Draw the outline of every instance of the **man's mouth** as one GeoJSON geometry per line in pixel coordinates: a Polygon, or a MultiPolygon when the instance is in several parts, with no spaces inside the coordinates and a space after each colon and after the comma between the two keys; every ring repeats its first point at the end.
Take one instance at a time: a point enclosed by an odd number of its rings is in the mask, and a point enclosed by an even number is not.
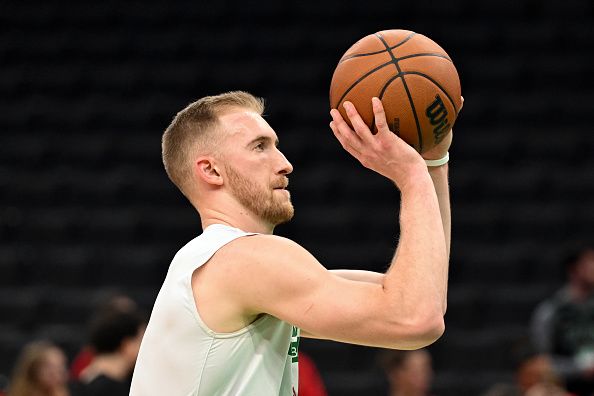
{"type": "Polygon", "coordinates": [[[285,182],[281,184],[277,184],[277,185],[272,188],[274,189],[285,190],[288,186],[288,180],[285,181],[285,182]]]}

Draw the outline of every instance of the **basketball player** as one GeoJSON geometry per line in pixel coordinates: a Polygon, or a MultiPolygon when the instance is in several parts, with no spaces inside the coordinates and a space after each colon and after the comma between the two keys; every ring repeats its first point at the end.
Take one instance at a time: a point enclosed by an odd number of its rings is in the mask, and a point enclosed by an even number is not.
{"type": "Polygon", "coordinates": [[[352,104],[346,103],[345,108],[355,130],[350,128],[334,108],[330,128],[344,148],[364,165],[392,180],[401,191],[400,239],[395,256],[386,274],[363,271],[329,271],[301,246],[288,239],[272,235],[275,226],[293,218],[293,208],[287,188],[292,166],[277,147],[278,136],[262,117],[263,101],[243,92],[232,92],[199,100],[180,111],[163,135],[163,160],[168,175],[199,212],[204,232],[180,249],[174,258],[156,301],[141,347],[132,382],[130,395],[254,395],[297,395],[297,350],[300,335],[349,343],[397,349],[417,349],[432,343],[444,332],[450,229],[450,218],[446,161],[452,134],[438,147],[424,155],[428,163],[412,148],[388,129],[381,102],[376,98],[372,103],[378,132],[374,136],[363,122],[352,104]]]}

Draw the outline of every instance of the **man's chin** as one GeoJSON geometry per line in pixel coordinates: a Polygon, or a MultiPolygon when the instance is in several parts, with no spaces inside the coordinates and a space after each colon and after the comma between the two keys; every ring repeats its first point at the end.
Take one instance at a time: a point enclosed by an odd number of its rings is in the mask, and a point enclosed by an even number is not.
{"type": "Polygon", "coordinates": [[[275,217],[274,215],[274,219],[271,223],[275,225],[275,226],[289,222],[293,217],[294,215],[294,208],[290,202],[289,202],[287,206],[284,211],[277,213],[275,217]]]}

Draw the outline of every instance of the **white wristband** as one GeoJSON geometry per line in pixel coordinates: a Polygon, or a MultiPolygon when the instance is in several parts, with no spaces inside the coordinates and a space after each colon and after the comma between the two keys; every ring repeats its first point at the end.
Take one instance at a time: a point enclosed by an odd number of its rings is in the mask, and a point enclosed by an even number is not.
{"type": "Polygon", "coordinates": [[[447,152],[445,156],[443,158],[435,160],[425,160],[427,166],[430,167],[435,167],[443,165],[449,162],[449,152],[447,152]]]}

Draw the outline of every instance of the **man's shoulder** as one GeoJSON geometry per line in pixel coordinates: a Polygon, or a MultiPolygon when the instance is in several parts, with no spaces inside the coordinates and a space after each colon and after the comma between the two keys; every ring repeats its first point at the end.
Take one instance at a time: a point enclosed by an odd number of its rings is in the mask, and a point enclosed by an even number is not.
{"type": "Polygon", "coordinates": [[[274,314],[270,311],[271,305],[284,301],[286,294],[292,292],[298,284],[305,284],[298,280],[311,278],[312,268],[321,271],[321,265],[310,255],[306,258],[309,253],[298,244],[289,239],[278,236],[263,234],[255,234],[235,239],[224,246],[198,271],[194,272],[192,286],[195,298],[204,302],[208,305],[201,314],[204,318],[210,315],[211,329],[215,327],[212,323],[222,323],[233,328],[238,328],[252,322],[260,313],[274,314]],[[237,321],[237,317],[244,320],[237,321]]]}
{"type": "Polygon", "coordinates": [[[252,276],[253,273],[258,273],[260,277],[268,274],[275,277],[279,270],[288,273],[308,263],[318,262],[305,248],[288,238],[269,234],[255,234],[235,239],[219,249],[210,261],[218,267],[217,272],[225,272],[227,281],[234,276],[252,276]]]}
{"type": "Polygon", "coordinates": [[[302,246],[290,239],[280,236],[269,234],[253,234],[238,238],[223,246],[220,250],[229,254],[234,254],[247,259],[264,259],[270,255],[272,255],[278,258],[278,254],[302,253],[307,252],[302,246]]]}
{"type": "Polygon", "coordinates": [[[250,236],[254,234],[246,232],[236,228],[220,224],[214,224],[205,228],[203,232],[199,235],[190,240],[177,251],[172,261],[174,262],[180,259],[187,259],[194,261],[203,256],[210,257],[216,252],[227,246],[236,239],[240,239],[245,236],[250,236]]]}

